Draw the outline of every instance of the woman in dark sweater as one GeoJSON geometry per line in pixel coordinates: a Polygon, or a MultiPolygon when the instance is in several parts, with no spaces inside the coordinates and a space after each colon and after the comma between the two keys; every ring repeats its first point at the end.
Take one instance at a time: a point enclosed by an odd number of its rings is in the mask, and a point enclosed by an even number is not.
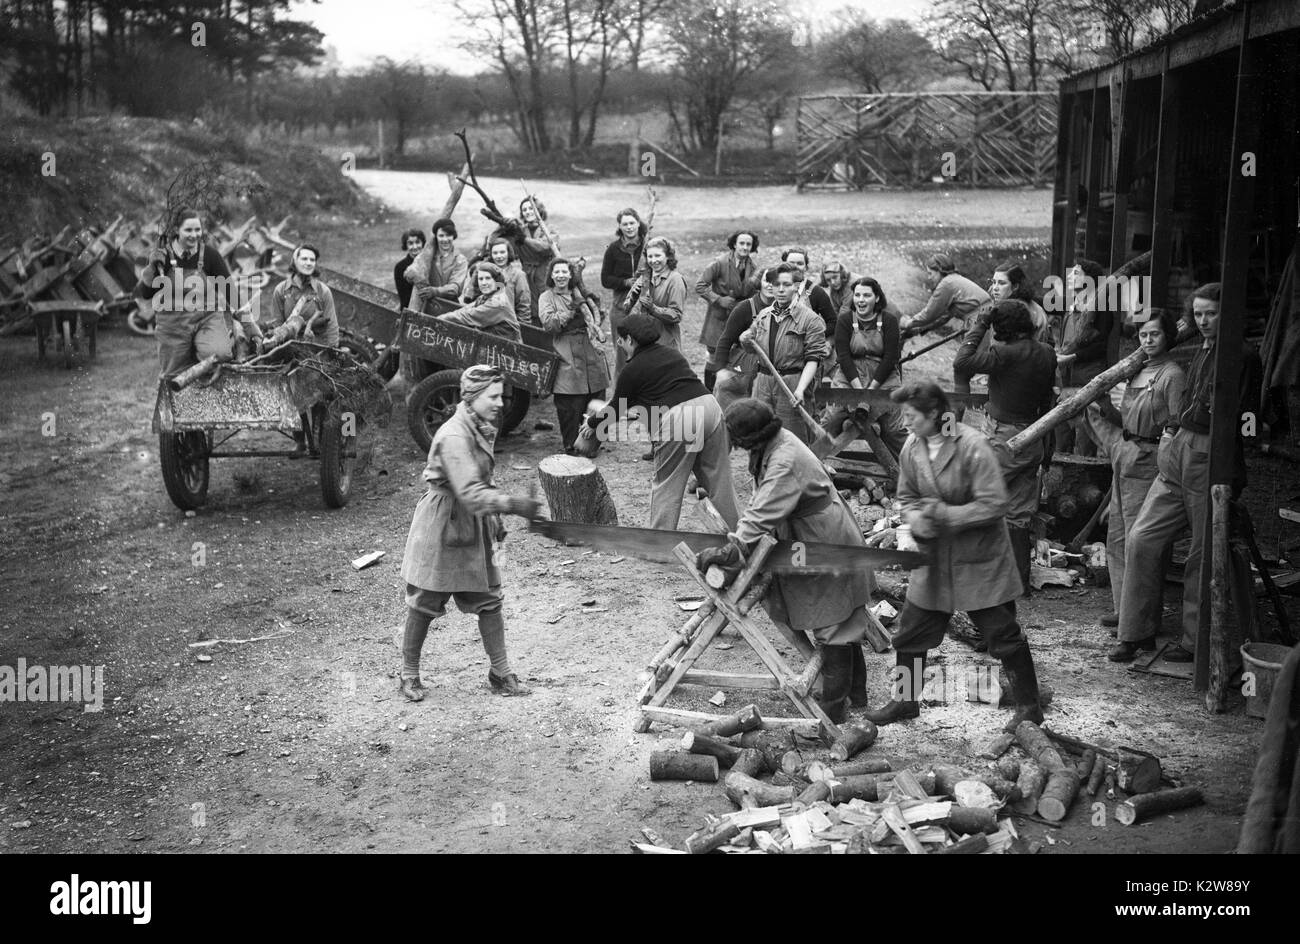
{"type": "MultiPolygon", "coordinates": [[[[601,268],[601,285],[614,293],[610,309],[611,327],[617,332],[618,324],[626,314],[622,306],[634,283],[648,228],[635,209],[625,208],[616,215],[617,224],[616,239],[606,248],[601,268]]],[[[626,358],[621,347],[616,344],[616,374],[621,372],[626,363],[626,358]]]]}
{"type": "Polygon", "coordinates": [[[411,228],[402,233],[401,240],[401,246],[405,254],[397,263],[394,268],[394,279],[400,302],[400,309],[405,309],[409,307],[413,285],[404,278],[404,273],[424,248],[426,244],[426,239],[423,231],[417,228],[411,228]]]}
{"type": "Polygon", "coordinates": [[[603,441],[626,438],[626,420],[637,417],[649,432],[653,443],[654,474],[651,494],[649,527],[660,529],[677,529],[686,484],[692,472],[730,527],[735,527],[738,516],[730,465],[730,445],[721,409],[679,351],[659,344],[662,323],[652,316],[634,310],[617,325],[617,345],[627,358],[627,366],[617,379],[611,402],[586,420],[589,431],[603,441]]]}

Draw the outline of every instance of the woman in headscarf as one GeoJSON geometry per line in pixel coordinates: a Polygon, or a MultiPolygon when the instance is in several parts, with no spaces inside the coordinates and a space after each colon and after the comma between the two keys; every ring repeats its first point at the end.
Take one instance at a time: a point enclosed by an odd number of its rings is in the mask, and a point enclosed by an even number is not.
{"type": "MultiPolygon", "coordinates": [[[[764,535],[771,534],[779,540],[804,541],[863,546],[862,530],[832,483],[823,464],[799,438],[787,430],[770,406],[759,399],[743,398],[726,409],[726,424],[733,444],[749,451],[749,470],[755,481],[753,496],[725,546],[706,549],[696,557],[702,571],[712,564],[734,568],[764,535]]],[[[868,569],[848,574],[776,575],[764,602],[770,617],[800,632],[811,632],[823,653],[822,693],[818,703],[832,722],[843,722],[848,703],[858,708],[866,704],[866,668],[861,646],[869,620],[864,607],[871,602],[875,574],[868,569]]]]}
{"type": "Polygon", "coordinates": [[[609,383],[608,367],[603,350],[595,346],[588,333],[583,301],[572,283],[572,267],[570,261],[561,257],[551,261],[546,283],[548,287],[539,300],[538,316],[543,328],[554,335],[553,343],[560,360],[552,391],[564,451],[572,456],[583,414],[592,398],[603,399],[609,383]]]}
{"type": "Polygon", "coordinates": [[[477,262],[472,277],[478,293],[471,304],[437,316],[441,320],[519,341],[521,334],[513,300],[506,289],[504,272],[491,262],[477,262]]]}
{"type": "MultiPolygon", "coordinates": [[[[699,339],[706,347],[711,365],[716,346],[725,328],[730,311],[746,296],[745,287],[755,273],[755,263],[751,255],[759,249],[759,235],[745,230],[739,230],[728,237],[726,244],[729,251],[719,256],[706,267],[696,284],[696,292],[708,304],[699,339]]],[[[706,364],[703,380],[707,389],[713,393],[715,384],[715,370],[706,364]]]]}
{"type": "MultiPolygon", "coordinates": [[[[1175,422],[1183,402],[1186,385],[1186,374],[1168,353],[1178,336],[1178,319],[1165,309],[1151,309],[1150,317],[1138,330],[1139,345],[1148,357],[1139,373],[1127,382],[1118,411],[1108,396],[1089,405],[1087,415],[1094,435],[1107,450],[1113,470],[1106,548],[1114,611],[1101,619],[1102,626],[1117,627],[1125,574],[1126,540],[1157,474],[1157,451],[1165,428],[1175,422]]],[[[1121,643],[1114,652],[1111,661],[1128,661],[1139,649],[1131,643],[1121,643]]],[[[1160,628],[1156,625],[1149,636],[1160,628]]],[[[1159,612],[1158,604],[1151,612],[1159,612]]]]}
{"type": "Polygon", "coordinates": [[[820,284],[830,299],[833,310],[839,315],[851,309],[853,284],[859,279],[843,264],[835,259],[824,264],[821,275],[820,284]]]}
{"type": "Polygon", "coordinates": [[[1007,448],[1007,443],[1051,408],[1055,399],[1055,354],[1048,344],[1033,339],[1035,333],[1028,307],[1022,301],[1011,299],[997,302],[990,316],[978,315],[954,358],[953,370],[969,376],[982,373],[988,375],[989,397],[981,431],[986,435],[1002,467],[1008,496],[1006,522],[1025,595],[1030,593],[1031,523],[1039,502],[1039,470],[1045,457],[1043,440],[1039,439],[1016,455],[1007,448]],[[995,342],[990,347],[982,344],[991,325],[995,342]]]}
{"type": "Polygon", "coordinates": [[[617,379],[609,405],[589,416],[587,425],[603,442],[622,435],[630,414],[637,414],[651,435],[654,466],[649,528],[672,530],[678,526],[684,493],[690,474],[694,474],[728,524],[735,522],[737,515],[729,457],[730,446],[722,413],[715,398],[711,396],[679,350],[659,343],[663,323],[645,312],[633,311],[616,327],[617,344],[626,356],[627,366],[617,379]]]}
{"type": "Polygon", "coordinates": [[[946,395],[935,383],[909,383],[891,393],[891,398],[902,405],[903,421],[911,434],[901,455],[897,494],[904,522],[930,561],[911,572],[906,600],[893,641],[897,660],[890,702],[865,716],[878,725],[919,716],[927,652],[941,644],[955,610],[965,610],[986,641],[989,653],[1000,659],[1009,681],[1016,712],[1004,730],[1011,732],[1022,721],[1042,722],[1036,670],[1028,641],[1017,620],[1015,601],[1021,594],[1021,584],[1006,527],[1007,494],[1000,465],[983,434],[953,419],[946,395]]]}
{"type": "MultiPolygon", "coordinates": [[[[601,283],[604,288],[613,292],[613,300],[610,309],[611,328],[615,330],[625,313],[623,305],[636,280],[637,270],[647,231],[647,227],[635,209],[629,207],[622,210],[616,215],[617,228],[614,241],[607,246],[603,259],[601,273],[601,283]]],[[[624,353],[616,347],[616,375],[622,371],[626,362],[624,353]]]]}
{"type": "Polygon", "coordinates": [[[503,376],[496,367],[477,365],[465,369],[460,381],[461,401],[453,415],[440,426],[433,439],[423,474],[428,489],[417,505],[408,536],[401,572],[406,588],[407,615],[404,634],[400,692],[411,701],[421,701],[426,693],[420,678],[420,653],[432,620],[445,614],[449,599],[464,613],[476,615],[483,644],[491,663],[487,679],[492,690],[501,695],[524,695],[530,692],[511,667],[506,651],[501,578],[495,546],[506,537],[500,514],[514,514],[531,520],[537,516],[540,504],[532,498],[512,496],[493,485],[495,427],[503,406],[503,376]]]}
{"type": "MultiPolygon", "coordinates": [[[[836,368],[831,378],[832,389],[874,389],[895,387],[901,383],[899,313],[888,301],[879,282],[872,277],[861,277],[854,282],[848,297],[851,306],[838,315],[835,333],[836,368]]],[[[871,410],[872,420],[879,424],[881,438],[896,456],[908,436],[901,424],[898,410],[871,410]]],[[[837,436],[851,411],[846,406],[831,406],[823,424],[832,437],[837,436]]]]}
{"type": "Polygon", "coordinates": [[[271,332],[269,340],[271,347],[295,336],[337,349],[339,341],[339,327],[332,291],[315,275],[320,251],[310,244],[301,244],[293,252],[289,277],[277,285],[272,293],[268,316],[262,320],[260,327],[271,332]]]}

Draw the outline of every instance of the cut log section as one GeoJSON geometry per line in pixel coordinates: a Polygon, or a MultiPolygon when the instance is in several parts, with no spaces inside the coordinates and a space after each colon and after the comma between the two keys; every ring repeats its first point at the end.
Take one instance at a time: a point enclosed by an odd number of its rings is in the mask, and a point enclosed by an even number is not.
{"type": "Polygon", "coordinates": [[[1157,789],[1163,776],[1163,772],[1159,759],[1150,753],[1126,746],[1104,747],[1046,729],[1042,729],[1043,733],[1053,741],[1081,753],[1089,749],[1115,762],[1116,778],[1119,788],[1131,794],[1145,793],[1157,789]]]}
{"type": "Polygon", "coordinates": [[[1074,769],[1066,768],[1051,773],[1040,797],[1037,807],[1038,815],[1051,822],[1060,822],[1065,818],[1079,790],[1080,778],[1074,769]]]}
{"type": "Polygon", "coordinates": [[[703,733],[719,737],[728,737],[761,728],[763,723],[760,713],[754,704],[749,704],[742,708],[734,714],[703,726],[699,730],[703,733]]]}
{"type": "Polygon", "coordinates": [[[685,843],[685,850],[691,854],[703,854],[711,852],[717,849],[739,834],[741,828],[733,822],[724,821],[711,829],[705,830],[688,837],[685,843]]]}
{"type": "Polygon", "coordinates": [[[731,770],[756,778],[764,769],[765,763],[762,752],[752,748],[741,750],[731,765],[731,770]]]}
{"type": "Polygon", "coordinates": [[[1076,768],[1076,772],[1081,780],[1085,781],[1090,778],[1096,762],[1096,753],[1095,749],[1089,748],[1084,751],[1076,768]]]}
{"type": "Polygon", "coordinates": [[[952,765],[935,765],[933,769],[934,787],[941,795],[954,796],[956,785],[962,781],[973,780],[988,786],[998,798],[1010,802],[1016,800],[1020,794],[1017,783],[994,775],[969,772],[952,765]]]}
{"type": "Polygon", "coordinates": [[[650,756],[650,774],[652,780],[684,780],[706,782],[716,782],[719,778],[719,766],[717,758],[710,755],[701,755],[670,751],[654,751],[650,756]]]}
{"type": "Polygon", "coordinates": [[[733,771],[726,776],[724,783],[727,796],[739,807],[744,808],[777,806],[790,803],[794,800],[796,792],[793,787],[783,787],[773,786],[741,773],[733,771]]]}
{"type": "Polygon", "coordinates": [[[982,833],[975,833],[949,846],[938,849],[934,854],[979,854],[985,852],[989,847],[988,838],[982,833]]]}
{"type": "Polygon", "coordinates": [[[1041,767],[1049,773],[1064,769],[1065,765],[1059,753],[1048,738],[1037,725],[1029,721],[1024,721],[1017,727],[1016,737],[1022,747],[1037,763],[1041,767]]]}
{"type": "Polygon", "coordinates": [[[1015,741],[1015,736],[1009,733],[1003,732],[991,741],[980,753],[981,757],[991,760],[995,760],[1001,757],[1010,747],[1015,741]]]}
{"type": "Polygon", "coordinates": [[[973,807],[962,807],[954,803],[949,811],[946,824],[955,832],[962,835],[979,834],[992,834],[998,829],[996,812],[992,809],[973,807]]]}
{"type": "Polygon", "coordinates": [[[1023,814],[1034,814],[1037,809],[1039,798],[1045,784],[1046,776],[1044,770],[1035,763],[1031,761],[1022,764],[1020,776],[1016,785],[1022,797],[1011,805],[1016,812],[1023,814]]]}
{"type": "Polygon", "coordinates": [[[1101,786],[1107,770],[1106,758],[1102,754],[1097,754],[1095,758],[1094,767],[1090,774],[1087,784],[1086,791],[1090,797],[1095,797],[1101,786]]]}
{"type": "Polygon", "coordinates": [[[615,506],[603,477],[597,468],[588,458],[560,454],[547,457],[539,463],[538,474],[553,520],[606,525],[618,525],[618,518],[615,506]]]}
{"type": "Polygon", "coordinates": [[[694,732],[688,732],[680,739],[683,750],[696,755],[709,755],[717,758],[720,766],[725,767],[731,767],[742,753],[742,750],[724,741],[705,734],[694,732]]]}
{"type": "Polygon", "coordinates": [[[1021,765],[1018,759],[1009,757],[1005,757],[1000,759],[994,767],[999,778],[1009,781],[1013,783],[1018,780],[1021,765]]]}
{"type": "Polygon", "coordinates": [[[836,761],[846,761],[872,745],[876,740],[878,733],[876,725],[869,721],[863,720],[860,725],[842,725],[840,736],[831,747],[830,752],[831,758],[836,761]]]}
{"type": "Polygon", "coordinates": [[[1115,816],[1122,825],[1132,825],[1151,816],[1199,805],[1203,802],[1203,797],[1200,789],[1192,786],[1147,793],[1131,797],[1116,807],[1115,816]]]}
{"type": "Polygon", "coordinates": [[[763,756],[766,769],[773,772],[780,770],[781,759],[787,751],[793,748],[794,744],[792,733],[788,730],[774,730],[762,729],[743,732],[740,737],[740,747],[758,749],[763,756]]]}
{"type": "Polygon", "coordinates": [[[808,765],[806,775],[812,782],[835,780],[857,775],[886,773],[892,770],[890,762],[882,758],[862,759],[829,765],[819,761],[814,761],[808,765]]]}

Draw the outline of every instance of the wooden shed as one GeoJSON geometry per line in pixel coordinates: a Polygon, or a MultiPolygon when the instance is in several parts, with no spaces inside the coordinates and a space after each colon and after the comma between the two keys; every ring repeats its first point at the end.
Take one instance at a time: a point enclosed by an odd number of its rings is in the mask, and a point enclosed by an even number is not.
{"type": "MultiPolygon", "coordinates": [[[[1061,83],[1052,244],[1052,271],[1059,275],[1081,257],[1099,262],[1110,271],[1150,249],[1150,299],[1154,305],[1177,308],[1199,283],[1222,282],[1222,318],[1216,358],[1217,376],[1234,376],[1245,341],[1259,345],[1265,368],[1261,412],[1267,432],[1250,452],[1251,484],[1244,496],[1267,547],[1284,554],[1300,533],[1277,509],[1300,506],[1300,466],[1285,457],[1296,457],[1300,413],[1300,289],[1295,270],[1300,201],[1300,3],[1295,0],[1238,0],[1218,7],[1126,57],[1069,77],[1061,83]]],[[[1213,486],[1230,482],[1234,439],[1241,419],[1236,384],[1218,384],[1215,392],[1210,479],[1213,486]]],[[[1222,679],[1210,680],[1221,646],[1198,645],[1196,687],[1210,689],[1211,708],[1222,704],[1222,679]]],[[[1211,553],[1204,554],[1202,639],[1208,642],[1211,553]]]]}

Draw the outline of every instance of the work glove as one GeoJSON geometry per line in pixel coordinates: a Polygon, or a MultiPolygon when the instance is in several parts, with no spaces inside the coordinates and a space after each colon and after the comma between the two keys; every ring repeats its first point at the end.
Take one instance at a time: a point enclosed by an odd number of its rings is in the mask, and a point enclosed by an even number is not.
{"type": "Polygon", "coordinates": [[[601,446],[601,442],[596,435],[596,431],[584,422],[581,427],[573,446],[574,452],[579,456],[591,459],[596,456],[601,446]]]}
{"type": "Polygon", "coordinates": [[[731,296],[720,296],[717,303],[723,310],[731,310],[737,303],[737,299],[731,296]]]}
{"type": "Polygon", "coordinates": [[[540,502],[533,498],[518,496],[509,496],[505,512],[531,520],[538,517],[540,509],[540,502]]]}
{"type": "Polygon", "coordinates": [[[722,546],[708,547],[697,553],[696,558],[696,567],[702,572],[715,565],[725,568],[734,568],[739,566],[741,562],[740,552],[736,545],[729,542],[722,546]]]}

